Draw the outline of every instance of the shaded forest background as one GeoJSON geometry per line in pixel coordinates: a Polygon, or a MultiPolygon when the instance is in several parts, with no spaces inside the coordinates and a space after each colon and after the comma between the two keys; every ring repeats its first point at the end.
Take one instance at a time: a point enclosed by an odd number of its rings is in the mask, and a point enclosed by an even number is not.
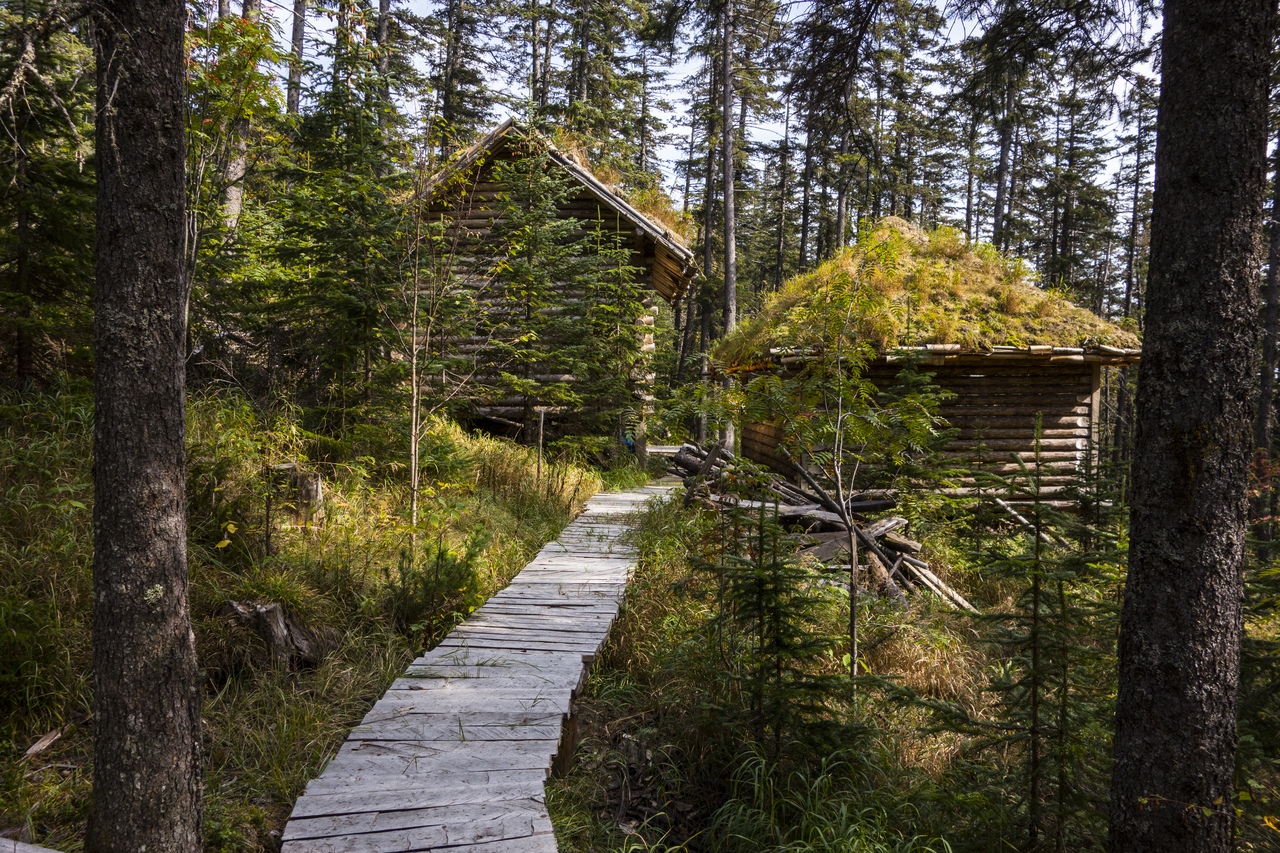
{"type": "MultiPolygon", "coordinates": [[[[428,256],[411,193],[416,182],[506,114],[526,115],[644,211],[668,224],[698,249],[705,275],[668,323],[685,332],[666,343],[666,382],[694,379],[699,354],[723,333],[727,317],[724,266],[724,141],[733,152],[736,309],[742,315],[790,276],[832,256],[868,223],[893,214],[928,228],[947,225],[1028,260],[1042,284],[1103,315],[1140,324],[1155,123],[1154,26],[1140,10],[1121,20],[1070,5],[1046,21],[1019,18],[1012,7],[911,2],[821,4],[573,3],[298,4],[291,10],[250,1],[241,7],[192,4],[189,28],[190,368],[192,382],[233,384],[266,406],[285,400],[303,407],[311,424],[335,436],[363,421],[350,412],[400,400],[410,286],[428,256]],[[723,68],[726,42],[732,64],[727,114],[723,68]]],[[[8,139],[3,160],[0,350],[5,372],[20,384],[87,371],[93,186],[91,25],[81,5],[23,0],[3,4],[2,109],[8,139]]],[[[458,394],[447,381],[436,388],[436,406],[458,394]]]]}

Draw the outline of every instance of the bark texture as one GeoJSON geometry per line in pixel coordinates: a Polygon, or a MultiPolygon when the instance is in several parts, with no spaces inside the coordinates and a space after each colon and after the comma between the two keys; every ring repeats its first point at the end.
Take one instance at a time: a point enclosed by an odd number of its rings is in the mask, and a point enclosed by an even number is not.
{"type": "Polygon", "coordinates": [[[1274,0],[1169,0],[1164,7],[1163,57],[1146,333],[1138,387],[1129,575],[1123,604],[1110,823],[1111,851],[1229,851],[1231,844],[1231,803],[1243,595],[1241,568],[1246,520],[1246,482],[1255,406],[1258,329],[1257,259],[1265,178],[1266,111],[1274,0]]]}
{"type": "Polygon", "coordinates": [[[96,727],[92,810],[85,849],[91,851],[195,852],[201,850],[201,809],[198,676],[188,604],[184,467],[185,211],[184,184],[184,27],[187,11],[181,0],[127,0],[100,5],[96,37],[98,103],[96,129],[98,184],[95,294],[94,577],[93,646],[96,727]]]}
{"type": "Polygon", "coordinates": [[[1276,150],[1268,262],[1264,301],[1262,363],[1258,413],[1255,423],[1255,448],[1270,451],[1275,380],[1277,365],[1277,330],[1280,325],[1280,146],[1276,150]]]}
{"type": "Polygon", "coordinates": [[[291,54],[287,82],[287,93],[286,112],[292,116],[299,112],[300,102],[302,70],[305,42],[307,0],[294,0],[291,40],[291,54]]]}

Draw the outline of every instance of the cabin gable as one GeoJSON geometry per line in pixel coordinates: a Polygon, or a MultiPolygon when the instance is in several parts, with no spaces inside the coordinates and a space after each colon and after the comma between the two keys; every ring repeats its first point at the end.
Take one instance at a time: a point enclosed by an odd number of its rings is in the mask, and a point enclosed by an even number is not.
{"type": "MultiPolygon", "coordinates": [[[[457,353],[471,359],[472,418],[531,442],[533,423],[546,427],[553,435],[573,432],[579,427],[571,422],[589,414],[556,402],[574,396],[565,389],[583,387],[591,378],[581,376],[569,356],[551,348],[537,364],[521,366],[523,373],[512,380],[511,348],[521,333],[519,311],[494,283],[493,268],[504,252],[503,219],[514,190],[503,183],[510,166],[529,154],[529,142],[547,157],[548,168],[562,170],[569,190],[557,205],[557,219],[582,223],[563,238],[572,241],[599,231],[617,237],[619,247],[630,250],[629,265],[638,271],[627,288],[625,302],[638,306],[630,321],[643,359],[626,367],[629,399],[612,402],[633,411],[632,424],[617,424],[616,433],[631,435],[642,445],[643,417],[652,395],[648,357],[654,350],[654,310],[658,297],[673,303],[682,297],[694,272],[692,252],[541,137],[509,120],[429,181],[423,191],[430,195],[429,220],[444,225],[445,243],[451,247],[454,275],[479,307],[473,334],[457,341],[457,353]],[[528,392],[528,382],[541,383],[546,393],[528,392]]],[[[568,276],[552,285],[555,294],[536,309],[537,321],[544,325],[553,318],[566,339],[566,350],[592,332],[585,318],[593,308],[608,301],[611,292],[603,277],[588,281],[568,276]]]]}

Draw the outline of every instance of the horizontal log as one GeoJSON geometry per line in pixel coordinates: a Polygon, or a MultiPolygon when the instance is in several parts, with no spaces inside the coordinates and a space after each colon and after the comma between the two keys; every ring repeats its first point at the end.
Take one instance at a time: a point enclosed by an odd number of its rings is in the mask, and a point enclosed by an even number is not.
{"type": "MultiPolygon", "coordinates": [[[[1034,452],[1036,444],[1033,436],[1029,435],[1023,439],[989,439],[977,438],[969,440],[958,440],[948,441],[945,445],[946,449],[951,450],[986,448],[991,451],[1009,450],[1034,452]]],[[[1042,438],[1038,445],[1045,451],[1086,450],[1088,441],[1082,438],[1042,438]]]]}
{"type": "Polygon", "coordinates": [[[981,418],[990,417],[1032,417],[1041,416],[1046,418],[1081,417],[1088,417],[1091,411],[1089,406],[1085,404],[1070,405],[1059,408],[1052,408],[1047,406],[1021,405],[994,406],[976,405],[957,405],[945,403],[938,406],[938,414],[944,418],[959,417],[981,418]]]}
{"type": "Polygon", "coordinates": [[[909,554],[919,554],[923,549],[923,545],[920,543],[891,531],[885,534],[880,541],[883,547],[899,552],[909,554]]]}
{"type": "MultiPolygon", "coordinates": [[[[991,427],[1013,427],[1027,425],[1034,427],[1036,420],[1036,414],[994,414],[977,416],[968,413],[953,414],[945,418],[952,426],[977,428],[985,425],[991,427]]],[[[1067,427],[1088,427],[1090,418],[1085,414],[1066,414],[1060,415],[1046,414],[1041,417],[1042,427],[1062,428],[1067,427]]]]}
{"type": "MultiPolygon", "coordinates": [[[[968,427],[958,428],[954,441],[960,441],[1031,438],[1035,434],[1033,422],[1025,428],[1019,429],[1001,427],[997,428],[968,427]]],[[[1086,427],[1058,428],[1042,429],[1040,434],[1043,439],[1060,438],[1076,438],[1087,439],[1090,435],[1090,430],[1086,427]]]]}
{"type": "MultiPolygon", "coordinates": [[[[959,451],[943,450],[942,457],[950,459],[963,459],[976,460],[984,457],[996,461],[1009,460],[1014,457],[1029,463],[1033,461],[1037,455],[1034,450],[1018,451],[992,451],[986,454],[973,450],[963,450],[959,451]]],[[[1081,451],[1042,451],[1038,458],[1047,463],[1083,460],[1085,453],[1081,451]]]]}

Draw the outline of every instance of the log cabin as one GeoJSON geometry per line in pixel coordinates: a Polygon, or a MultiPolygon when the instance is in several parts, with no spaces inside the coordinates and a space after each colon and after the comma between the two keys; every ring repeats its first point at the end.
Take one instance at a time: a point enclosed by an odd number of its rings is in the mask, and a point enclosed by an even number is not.
{"type": "MultiPolygon", "coordinates": [[[[796,278],[766,302],[762,311],[715,351],[722,370],[744,381],[769,373],[797,376],[824,348],[832,352],[834,335],[846,335],[845,344],[869,343],[872,351],[861,372],[878,389],[889,389],[907,361],[945,393],[936,413],[953,432],[942,449],[944,458],[968,472],[942,491],[963,496],[984,488],[975,470],[1012,478],[1040,457],[1037,493],[1046,499],[1070,485],[1098,445],[1106,372],[1138,363],[1141,343],[1134,330],[1104,319],[1030,283],[1023,265],[986,248],[971,250],[951,228],[927,233],[899,219],[888,219],[848,251],[813,272],[796,278]],[[853,304],[857,314],[836,328],[814,320],[828,304],[853,304]]],[[[793,475],[795,469],[780,450],[787,438],[778,422],[745,423],[741,431],[741,454],[782,474],[793,475]]]]}
{"type": "Polygon", "coordinates": [[[438,225],[457,260],[454,273],[480,308],[473,325],[453,343],[455,352],[470,361],[469,410],[459,413],[476,426],[530,443],[540,441],[544,428],[553,436],[600,429],[599,418],[588,424],[590,414],[605,409],[625,411],[613,435],[633,443],[638,456],[644,454],[644,417],[652,402],[650,355],[654,350],[655,307],[659,298],[673,305],[681,299],[696,271],[693,254],[672,229],[645,215],[570,153],[559,150],[545,135],[509,118],[435,174],[420,191],[429,197],[428,219],[438,225]],[[545,293],[530,304],[521,304],[501,285],[502,271],[517,262],[520,219],[537,200],[521,196],[529,188],[512,184],[539,183],[544,176],[550,180],[559,227],[549,229],[558,245],[604,234],[625,259],[625,281],[607,270],[594,275],[578,256],[563,257],[545,293]],[[591,319],[614,297],[627,305],[640,356],[614,366],[614,377],[625,373],[627,389],[602,392],[602,377],[584,375],[583,360],[571,354],[598,333],[591,319]],[[519,170],[519,163],[535,157],[538,175],[519,170]],[[542,346],[539,354],[520,353],[523,346],[542,346]]]}

